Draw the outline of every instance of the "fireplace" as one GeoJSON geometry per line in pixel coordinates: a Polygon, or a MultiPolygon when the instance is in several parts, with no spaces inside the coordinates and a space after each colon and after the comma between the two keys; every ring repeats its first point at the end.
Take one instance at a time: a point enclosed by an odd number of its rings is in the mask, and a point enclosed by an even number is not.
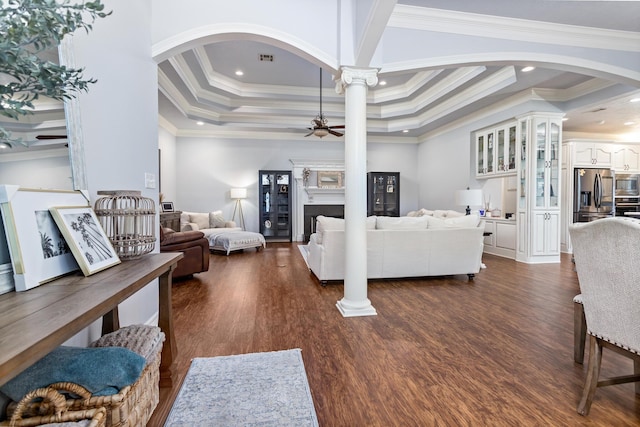
{"type": "Polygon", "coordinates": [[[313,204],[311,205],[304,205],[304,242],[308,242],[311,234],[315,232],[316,221],[316,217],[322,215],[331,217],[344,218],[344,205],[326,204],[313,204]]]}

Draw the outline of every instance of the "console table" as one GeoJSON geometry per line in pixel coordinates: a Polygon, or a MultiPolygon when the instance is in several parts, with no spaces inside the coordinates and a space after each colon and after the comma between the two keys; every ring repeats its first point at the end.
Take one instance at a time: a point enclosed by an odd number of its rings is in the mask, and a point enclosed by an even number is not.
{"type": "Polygon", "coordinates": [[[171,294],[172,272],[183,255],[175,252],[147,254],[136,260],[124,261],[120,264],[85,278],[80,271],[24,292],[11,292],[0,296],[0,384],[3,384],[101,317],[103,317],[102,334],[119,329],[118,304],[122,302],[155,279],[159,277],[159,326],[165,334],[160,371],[160,386],[172,386],[171,367],[177,352],[172,323],[171,294]]]}

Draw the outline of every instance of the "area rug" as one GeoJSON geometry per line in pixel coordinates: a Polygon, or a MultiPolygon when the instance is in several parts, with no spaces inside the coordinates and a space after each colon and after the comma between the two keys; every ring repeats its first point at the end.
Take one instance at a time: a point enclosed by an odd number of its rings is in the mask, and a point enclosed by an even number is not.
{"type": "Polygon", "coordinates": [[[282,351],[193,359],[191,365],[167,419],[165,426],[307,426],[319,426],[310,391],[300,349],[282,351]]]}
{"type": "Polygon", "coordinates": [[[308,257],[309,252],[308,245],[299,245],[297,246],[308,268],[309,268],[308,257]]]}

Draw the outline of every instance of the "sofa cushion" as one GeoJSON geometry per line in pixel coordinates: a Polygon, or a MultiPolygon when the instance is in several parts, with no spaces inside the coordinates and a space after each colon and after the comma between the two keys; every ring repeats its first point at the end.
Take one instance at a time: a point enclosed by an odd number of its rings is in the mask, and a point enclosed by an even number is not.
{"type": "Polygon", "coordinates": [[[222,214],[222,211],[218,210],[220,211],[214,211],[210,213],[209,214],[209,226],[212,228],[224,228],[225,226],[225,220],[222,214]]]}
{"type": "Polygon", "coordinates": [[[194,223],[198,226],[199,229],[208,228],[209,228],[209,214],[207,213],[196,213],[194,212],[189,214],[189,222],[194,223]]]}
{"type": "Polygon", "coordinates": [[[480,219],[478,215],[474,213],[475,214],[467,215],[441,218],[435,217],[428,217],[428,228],[432,229],[441,228],[458,228],[477,227],[479,223],[480,219]]]}
{"type": "Polygon", "coordinates": [[[383,230],[413,230],[426,229],[428,226],[428,217],[389,217],[381,216],[377,218],[377,223],[376,228],[383,230]]]}

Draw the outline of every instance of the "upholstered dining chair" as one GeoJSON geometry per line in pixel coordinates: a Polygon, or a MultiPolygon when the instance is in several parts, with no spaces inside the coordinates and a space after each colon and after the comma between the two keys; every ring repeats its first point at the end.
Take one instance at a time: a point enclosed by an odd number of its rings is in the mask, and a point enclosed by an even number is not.
{"type": "MultiPolygon", "coordinates": [[[[589,339],[589,358],[583,394],[576,410],[582,415],[588,414],[598,386],[605,386],[640,381],[640,270],[637,263],[640,258],[640,220],[616,217],[571,225],[569,230],[573,248],[583,307],[589,339]],[[610,349],[634,359],[634,375],[623,376],[599,380],[603,348],[610,349]]],[[[636,383],[636,393],[640,392],[640,389],[636,383]]]]}

